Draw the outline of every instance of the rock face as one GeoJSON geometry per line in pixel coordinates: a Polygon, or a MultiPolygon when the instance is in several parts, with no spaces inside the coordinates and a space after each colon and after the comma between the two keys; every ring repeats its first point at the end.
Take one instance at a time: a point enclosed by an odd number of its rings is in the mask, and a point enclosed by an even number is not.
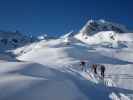
{"type": "Polygon", "coordinates": [[[84,35],[93,35],[98,32],[105,31],[113,31],[119,33],[127,33],[128,32],[125,26],[118,24],[110,22],[108,22],[104,20],[89,20],[86,24],[80,31],[81,34],[84,35]]]}
{"type": "Polygon", "coordinates": [[[28,37],[23,35],[22,33],[16,32],[10,32],[0,31],[0,48],[1,46],[0,51],[2,52],[4,50],[10,50],[24,45],[30,42],[30,38],[28,38],[28,37]]]}

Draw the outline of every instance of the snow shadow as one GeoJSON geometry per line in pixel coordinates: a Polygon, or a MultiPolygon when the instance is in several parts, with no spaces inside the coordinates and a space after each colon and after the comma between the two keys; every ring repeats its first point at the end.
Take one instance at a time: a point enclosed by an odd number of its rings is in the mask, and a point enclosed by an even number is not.
{"type": "MultiPolygon", "coordinates": [[[[23,97],[27,97],[26,98],[25,100],[41,100],[42,98],[42,97],[47,99],[48,98],[50,98],[53,96],[57,96],[55,97],[59,99],[63,98],[67,98],[61,100],[67,100],[70,94],[73,97],[78,97],[75,99],[68,99],[71,100],[84,100],[76,91],[79,91],[86,96],[88,100],[100,100],[98,99],[106,100],[110,100],[109,97],[109,96],[112,92],[117,93],[125,93],[129,94],[129,93],[133,94],[133,90],[122,89],[120,88],[111,87],[107,87],[101,84],[96,84],[88,80],[87,80],[83,77],[77,72],[73,70],[69,69],[59,70],[47,67],[40,64],[34,63],[32,63],[24,66],[21,66],[21,68],[14,71],[7,72],[10,74],[18,74],[35,78],[43,79],[39,81],[38,81],[31,85],[27,88],[23,88],[20,90],[14,93],[6,99],[4,100],[10,100],[11,98],[15,100],[20,99],[18,100],[23,100],[23,97]],[[67,97],[62,97],[61,95],[65,96],[67,97]],[[71,92],[72,90],[72,94],[71,92]],[[59,92],[56,92],[57,91],[59,92]]],[[[48,99],[48,100],[52,100],[50,99],[48,99]]]]}
{"type": "MultiPolygon", "coordinates": [[[[109,97],[110,94],[113,93],[114,93],[119,96],[121,92],[122,93],[126,95],[129,94],[133,94],[133,90],[126,89],[122,88],[114,87],[108,87],[103,84],[96,84],[88,80],[84,80],[84,78],[82,79],[79,78],[74,76],[71,76],[71,74],[68,75],[69,77],[77,86],[87,97],[88,95],[88,99],[95,100],[100,100],[100,98],[103,100],[110,100],[109,97]]],[[[69,72],[74,72],[74,71],[68,68],[67,70],[69,70],[69,72]]]]}
{"type": "Polygon", "coordinates": [[[47,67],[43,65],[36,63],[33,63],[29,64],[21,66],[21,68],[17,69],[18,70],[7,72],[11,74],[15,74],[15,73],[24,75],[38,78],[42,78],[50,80],[64,80],[66,77],[66,75],[65,75],[60,71],[56,69],[47,67]]]}
{"type": "Polygon", "coordinates": [[[105,78],[109,78],[116,77],[120,79],[131,79],[132,81],[133,77],[133,74],[109,74],[105,75],[105,78]]]}
{"type": "Polygon", "coordinates": [[[20,62],[17,58],[16,60],[16,55],[13,54],[9,52],[0,52],[0,60],[4,61],[13,62],[20,62]]]}
{"type": "Polygon", "coordinates": [[[118,65],[116,64],[120,65],[133,64],[133,62],[126,61],[115,58],[110,57],[106,56],[103,55],[93,50],[89,50],[88,48],[81,46],[76,46],[78,45],[74,46],[70,48],[65,49],[68,55],[69,56],[74,59],[85,60],[86,60],[91,64],[97,63],[100,64],[113,64],[118,65]]]}

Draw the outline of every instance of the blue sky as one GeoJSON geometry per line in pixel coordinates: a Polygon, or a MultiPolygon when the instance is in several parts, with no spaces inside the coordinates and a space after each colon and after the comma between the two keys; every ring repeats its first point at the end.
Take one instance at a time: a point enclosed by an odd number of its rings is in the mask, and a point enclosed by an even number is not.
{"type": "Polygon", "coordinates": [[[25,34],[29,34],[38,35],[43,33],[47,33],[51,35],[60,35],[68,32],[72,30],[77,31],[90,19],[103,19],[123,24],[133,29],[133,16],[132,12],[133,8],[133,1],[131,0],[0,0],[0,30],[13,31],[18,30],[25,33],[25,34]]]}

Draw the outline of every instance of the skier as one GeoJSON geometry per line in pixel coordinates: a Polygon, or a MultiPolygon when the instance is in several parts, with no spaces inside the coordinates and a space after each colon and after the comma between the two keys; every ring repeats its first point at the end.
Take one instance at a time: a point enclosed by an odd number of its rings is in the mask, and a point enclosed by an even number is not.
{"type": "Polygon", "coordinates": [[[112,35],[109,37],[113,40],[115,40],[114,36],[112,35]]]}
{"type": "Polygon", "coordinates": [[[102,64],[100,68],[101,70],[101,74],[102,78],[104,78],[105,68],[104,64],[103,66],[102,64]]]}
{"type": "Polygon", "coordinates": [[[81,70],[86,72],[86,62],[84,61],[82,61],[80,62],[81,70]]]}
{"type": "Polygon", "coordinates": [[[93,70],[96,75],[97,73],[97,64],[93,64],[92,67],[93,70]]]}

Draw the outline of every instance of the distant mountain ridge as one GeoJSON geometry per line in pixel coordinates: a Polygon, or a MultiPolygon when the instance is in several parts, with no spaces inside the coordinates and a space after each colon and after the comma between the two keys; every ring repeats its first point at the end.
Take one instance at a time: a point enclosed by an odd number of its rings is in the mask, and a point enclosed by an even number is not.
{"type": "Polygon", "coordinates": [[[21,46],[23,46],[30,42],[32,40],[30,38],[23,34],[19,32],[18,31],[14,32],[0,31],[0,48],[1,46],[0,51],[7,50],[9,50],[17,48],[21,46]]]}
{"type": "MultiPolygon", "coordinates": [[[[102,31],[106,33],[105,31],[111,31],[117,33],[127,33],[130,31],[123,25],[122,25],[115,23],[110,22],[103,20],[89,20],[78,33],[76,32],[70,31],[69,33],[65,34],[59,38],[63,38],[68,41],[68,40],[73,41],[73,37],[74,39],[75,35],[80,34],[80,37],[84,36],[82,37],[90,36],[94,35],[99,32],[103,32],[102,31]],[[71,37],[70,39],[66,39],[67,37],[71,37]]],[[[54,36],[50,36],[46,34],[43,34],[37,37],[32,37],[34,36],[29,37],[23,34],[18,31],[14,32],[4,31],[0,31],[0,51],[7,50],[11,50],[16,48],[21,47],[28,44],[29,43],[37,42],[37,41],[53,39],[57,39],[60,37],[54,36]]]]}

